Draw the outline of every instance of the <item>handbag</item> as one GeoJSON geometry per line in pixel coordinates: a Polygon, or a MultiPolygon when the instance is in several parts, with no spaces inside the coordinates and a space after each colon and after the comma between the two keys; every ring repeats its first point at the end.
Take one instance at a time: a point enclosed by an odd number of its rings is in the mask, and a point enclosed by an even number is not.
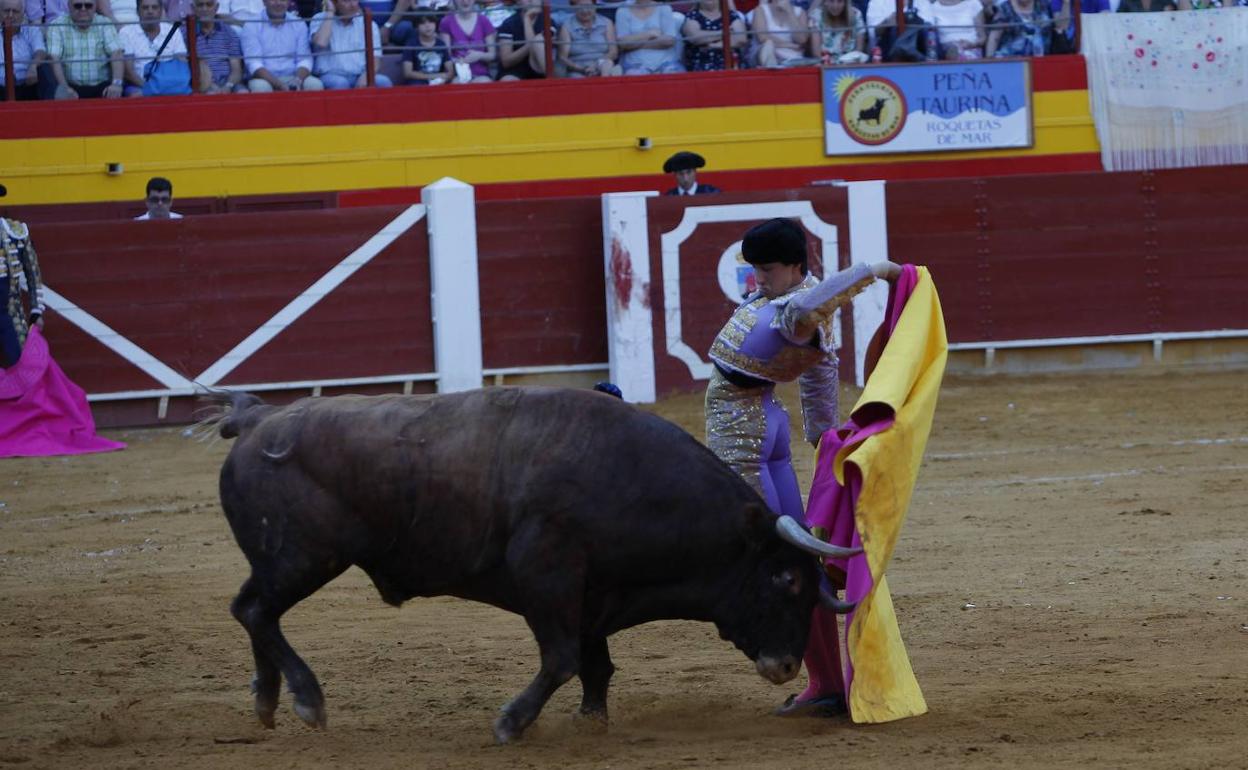
{"type": "MultiPolygon", "coordinates": [[[[890,62],[920,62],[928,59],[928,47],[933,44],[929,34],[929,26],[911,4],[904,14],[905,29],[899,36],[893,28],[891,32],[896,37],[883,49],[885,53],[884,60],[890,62]]],[[[938,51],[934,58],[939,58],[938,51]]]]}
{"type": "Polygon", "coordinates": [[[142,92],[144,96],[191,94],[191,74],[188,62],[176,59],[161,61],[159,58],[182,22],[179,20],[174,22],[171,29],[158,50],[155,58],[144,66],[142,92]]]}

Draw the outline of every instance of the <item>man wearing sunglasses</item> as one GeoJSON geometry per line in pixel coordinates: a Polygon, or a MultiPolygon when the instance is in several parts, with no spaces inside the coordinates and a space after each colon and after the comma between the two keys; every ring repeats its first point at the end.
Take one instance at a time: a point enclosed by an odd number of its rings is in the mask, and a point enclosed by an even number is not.
{"type": "Polygon", "coordinates": [[[171,210],[173,197],[172,192],[172,184],[168,179],[161,177],[152,177],[147,184],[145,200],[147,212],[134,218],[138,221],[181,219],[182,215],[171,210]]]}
{"type": "Polygon", "coordinates": [[[47,34],[47,51],[52,60],[53,73],[57,84],[56,99],[97,98],[119,98],[122,94],[124,68],[123,51],[115,26],[104,16],[96,15],[96,0],[70,0],[69,11],[71,23],[50,25],[47,34]]]}

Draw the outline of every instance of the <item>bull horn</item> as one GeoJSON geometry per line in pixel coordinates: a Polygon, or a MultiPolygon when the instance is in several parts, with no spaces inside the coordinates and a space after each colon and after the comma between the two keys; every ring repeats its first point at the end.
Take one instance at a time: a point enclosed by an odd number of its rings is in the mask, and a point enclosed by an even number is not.
{"type": "Polygon", "coordinates": [[[816,555],[834,558],[848,558],[862,553],[862,548],[844,548],[827,543],[814,536],[809,532],[791,516],[779,516],[776,521],[776,531],[781,539],[806,551],[816,555]]]}
{"type": "Polygon", "coordinates": [[[825,586],[821,586],[819,598],[822,606],[831,611],[838,614],[847,614],[855,610],[856,606],[856,602],[850,602],[840,599],[835,592],[829,589],[825,586]]]}

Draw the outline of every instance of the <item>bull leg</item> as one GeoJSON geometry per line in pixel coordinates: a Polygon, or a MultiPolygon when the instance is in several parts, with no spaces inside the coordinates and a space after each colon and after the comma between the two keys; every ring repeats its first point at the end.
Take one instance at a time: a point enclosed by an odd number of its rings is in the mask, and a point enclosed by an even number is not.
{"type": "Polygon", "coordinates": [[[502,708],[502,713],[494,723],[495,739],[500,743],[505,743],[519,737],[536,718],[552,694],[578,672],[580,654],[578,637],[573,633],[568,633],[563,629],[547,630],[546,620],[536,622],[526,617],[537,639],[541,653],[541,667],[536,677],[523,691],[502,708]]]}
{"type": "MultiPolygon", "coordinates": [[[[275,729],[275,720],[274,716],[280,695],[280,670],[264,651],[253,637],[251,643],[255,665],[255,673],[252,683],[252,691],[255,697],[254,710],[263,726],[269,729],[275,729]]],[[[231,611],[235,618],[242,623],[249,607],[259,598],[254,577],[250,577],[242,586],[238,595],[231,604],[231,611]]]]}
{"type": "Polygon", "coordinates": [[[249,633],[257,663],[256,682],[256,712],[265,727],[272,727],[277,700],[277,670],[286,679],[288,687],[294,696],[294,711],[309,726],[324,728],[327,723],[323,694],[314,673],[293,649],[282,633],[279,620],[286,611],[343,572],[347,565],[333,566],[331,561],[313,572],[309,560],[300,560],[305,569],[301,574],[283,574],[278,585],[260,583],[254,573],[232,605],[233,614],[249,633]]]}
{"type": "Polygon", "coordinates": [[[580,664],[580,635],[585,563],[583,554],[563,543],[553,541],[549,535],[535,530],[516,534],[509,547],[507,562],[519,593],[520,605],[526,608],[523,614],[538,643],[542,666],[533,681],[504,707],[494,726],[495,737],[501,744],[516,738],[535,720],[553,692],[578,673],[580,664]]]}
{"type": "Polygon", "coordinates": [[[615,668],[610,658],[606,636],[583,635],[581,639],[581,665],[578,674],[582,684],[583,695],[579,713],[603,724],[607,723],[607,695],[609,682],[615,668]]]}

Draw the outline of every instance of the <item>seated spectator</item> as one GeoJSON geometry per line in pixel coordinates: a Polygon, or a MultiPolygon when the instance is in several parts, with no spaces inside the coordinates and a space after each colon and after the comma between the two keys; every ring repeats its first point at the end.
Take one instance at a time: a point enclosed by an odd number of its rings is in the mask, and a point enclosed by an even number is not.
{"type": "Polygon", "coordinates": [[[194,5],[193,0],[162,0],[162,5],[164,9],[164,16],[166,20],[171,21],[184,20],[188,17],[194,14],[194,5]]]}
{"type": "MultiPolygon", "coordinates": [[[[688,71],[725,70],[725,58],[723,50],[723,23],[719,0],[699,0],[697,7],[688,13],[682,27],[682,33],[685,43],[685,59],[688,71]]],[[[738,13],[730,9],[729,29],[735,58],[739,62],[748,39],[744,18],[738,13]]]]}
{"type": "Polygon", "coordinates": [[[262,0],[225,0],[219,11],[218,20],[223,23],[228,23],[236,27],[240,35],[245,27],[251,26],[245,22],[255,21],[265,17],[266,13],[266,3],[262,0]]]}
{"type": "Polygon", "coordinates": [[[219,7],[218,0],[193,0],[197,19],[196,44],[200,73],[200,91],[207,94],[226,94],[247,91],[243,81],[242,47],[238,35],[226,24],[219,22],[217,16],[219,7]]]}
{"type": "Polygon", "coordinates": [[[182,215],[171,210],[173,199],[172,184],[168,179],[161,177],[153,177],[147,182],[145,198],[146,213],[135,217],[135,221],[160,220],[181,219],[182,215]]]}
{"type": "Polygon", "coordinates": [[[497,35],[501,68],[499,80],[506,81],[542,78],[545,74],[545,40],[546,22],[541,0],[521,0],[520,8],[498,28],[497,35]]]}
{"type": "MultiPolygon", "coordinates": [[[[868,0],[864,15],[868,33],[867,47],[869,52],[875,47],[883,45],[887,36],[895,25],[896,15],[896,5],[895,0],[868,0]]],[[[994,0],[982,0],[985,6],[990,8],[994,0]]]]}
{"type": "MultiPolygon", "coordinates": [[[[948,60],[969,60],[982,58],[986,38],[982,0],[935,0],[928,7],[928,22],[935,24],[938,30],[941,49],[941,58],[948,60]]],[[[1058,0],[1063,3],[1069,0],[1058,0]]]]}
{"type": "Polygon", "coordinates": [[[756,45],[755,60],[759,67],[774,67],[801,63],[809,58],[807,53],[810,37],[809,25],[803,11],[789,0],[763,0],[754,12],[752,26],[756,45]]]}
{"type": "Polygon", "coordinates": [[[454,74],[449,51],[437,35],[437,28],[440,21],[440,15],[434,12],[428,12],[418,18],[416,38],[412,41],[412,45],[403,51],[403,75],[405,82],[411,85],[438,85],[452,81],[454,74]]]}
{"type": "Polygon", "coordinates": [[[625,75],[636,75],[683,72],[685,68],[679,56],[679,25],[669,4],[658,5],[652,0],[636,0],[633,4],[617,8],[615,20],[618,44],[621,51],[620,64],[625,75]]]}
{"type": "Polygon", "coordinates": [[[454,13],[446,15],[439,24],[439,34],[443,44],[449,49],[457,74],[457,82],[491,82],[490,66],[496,59],[496,30],[485,15],[475,10],[475,0],[454,0],[454,13]],[[467,78],[461,72],[461,64],[467,67],[467,78]]]}
{"type": "MultiPolygon", "coordinates": [[[[365,28],[359,0],[324,0],[328,11],[315,15],[311,26],[314,31],[310,44],[316,55],[315,71],[326,89],[342,89],[367,87],[367,61],[365,57],[365,28]]],[[[374,58],[375,83],[379,88],[393,85],[386,75],[380,74],[381,42],[380,32],[376,23],[371,22],[373,49],[369,54],[374,58]]]]}
{"type": "Polygon", "coordinates": [[[95,0],[71,0],[69,13],[71,22],[50,25],[47,35],[47,52],[51,58],[57,99],[98,98],[119,98],[123,92],[123,50],[114,26],[107,18],[96,14],[95,0]]]}
{"type": "MultiPolygon", "coordinates": [[[[1204,10],[1221,8],[1240,7],[1248,7],[1248,0],[1178,0],[1177,5],[1177,10],[1204,10]]],[[[1086,9],[1082,12],[1088,12],[1086,9]]],[[[1165,10],[1172,10],[1168,8],[1165,10]]]]}
{"type": "Polygon", "coordinates": [[[375,19],[384,18],[381,28],[383,45],[395,48],[403,48],[411,44],[416,34],[416,26],[421,12],[434,11],[443,12],[450,6],[450,0],[373,0],[364,4],[375,14],[375,19]],[[392,7],[387,16],[382,14],[385,7],[392,7]]]}
{"type": "MultiPolygon", "coordinates": [[[[172,24],[160,21],[164,11],[160,0],[138,0],[139,24],[133,24],[122,27],[119,37],[125,53],[125,77],[124,96],[137,97],[143,95],[144,71],[147,64],[157,58],[157,53],[173,28],[172,24]]],[[[176,58],[185,59],[187,55],[184,39],[180,34],[173,34],[159,58],[162,62],[176,58]]]]}
{"type": "MultiPolygon", "coordinates": [[[[12,26],[20,26],[12,39],[13,66],[15,81],[15,96],[17,100],[51,99],[55,93],[56,83],[51,67],[48,63],[48,55],[42,32],[36,24],[27,22],[22,0],[0,0],[0,22],[12,26]]],[[[6,98],[6,79],[4,51],[0,45],[0,101],[6,98]]]]}
{"type": "Polygon", "coordinates": [[[324,89],[321,80],[311,74],[312,62],[308,26],[300,20],[288,18],[286,0],[264,0],[266,16],[263,22],[244,24],[241,35],[244,63],[249,74],[248,88],[253,93],[262,93],[305,90],[318,91],[324,89]]]}
{"type": "Polygon", "coordinates": [[[1143,12],[1161,12],[1178,10],[1178,6],[1175,0],[1121,0],[1116,12],[1120,13],[1143,12]]]}
{"type": "Polygon", "coordinates": [[[848,63],[855,60],[859,62],[865,61],[867,37],[866,26],[862,13],[847,0],[824,0],[811,17],[813,36],[812,48],[820,54],[820,58],[825,64],[848,63]]]}
{"type": "Polygon", "coordinates": [[[622,74],[618,63],[619,51],[613,22],[596,12],[595,0],[571,0],[574,14],[560,29],[558,40],[559,59],[569,78],[612,76],[622,74]]]}
{"type": "MultiPolygon", "coordinates": [[[[988,57],[1044,56],[1047,51],[1047,40],[1055,28],[1049,5],[1045,0],[1002,0],[997,4],[994,16],[994,29],[988,34],[985,52],[988,57]]],[[[1055,31],[1065,33],[1065,24],[1059,21],[1055,31]]]]}
{"type": "Polygon", "coordinates": [[[512,15],[515,9],[512,6],[512,0],[477,0],[477,9],[488,19],[495,30],[512,15]]]}
{"type": "MultiPolygon", "coordinates": [[[[32,24],[43,25],[51,24],[59,19],[65,19],[68,23],[70,0],[25,0],[25,7],[26,17],[32,24]]],[[[110,20],[116,22],[112,8],[111,0],[96,0],[96,11],[110,20]]]]}

